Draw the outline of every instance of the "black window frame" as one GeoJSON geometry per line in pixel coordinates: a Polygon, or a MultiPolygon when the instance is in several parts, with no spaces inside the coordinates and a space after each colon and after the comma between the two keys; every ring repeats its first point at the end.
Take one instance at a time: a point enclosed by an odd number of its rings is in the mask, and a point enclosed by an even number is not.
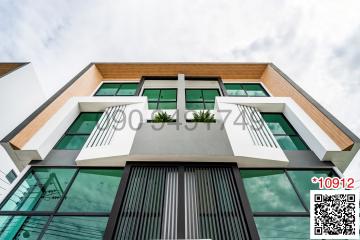
{"type": "Polygon", "coordinates": [[[123,96],[127,96],[129,97],[134,96],[138,96],[139,89],[141,88],[141,81],[127,82],[118,81],[115,81],[111,82],[102,82],[100,86],[98,87],[96,91],[93,95],[95,97],[101,97],[116,96],[120,97],[123,96]],[[105,84],[119,84],[117,90],[114,95],[97,95],[103,85],[107,85],[105,84]],[[129,84],[137,84],[137,86],[134,95],[117,95],[118,91],[119,92],[121,85],[126,85],[129,84]]]}
{"type": "Polygon", "coordinates": [[[252,83],[247,82],[249,83],[233,82],[229,83],[227,82],[223,82],[226,94],[226,96],[233,97],[270,97],[271,95],[269,93],[261,83],[256,83],[258,82],[252,83]],[[259,85],[266,96],[249,96],[246,90],[242,88],[242,85],[259,85]],[[240,85],[241,89],[238,90],[243,90],[245,92],[246,96],[238,95],[229,95],[226,88],[226,85],[240,85]]]}
{"type": "MultiPolygon", "coordinates": [[[[275,134],[271,132],[273,136],[288,136],[299,137],[299,138],[302,142],[305,145],[306,149],[300,150],[292,150],[282,149],[285,151],[309,151],[310,149],[310,148],[306,142],[302,137],[296,130],[289,121],[286,117],[282,112],[260,112],[261,116],[269,114],[269,115],[271,114],[275,115],[273,114],[281,115],[291,129],[294,133],[295,134],[275,134]]],[[[267,123],[264,118],[264,123],[267,124],[267,123]]],[[[280,145],[279,142],[278,144],[280,145]]]]}
{"type": "MultiPolygon", "coordinates": [[[[75,169],[75,171],[69,182],[64,190],[62,195],[58,201],[55,207],[52,211],[22,211],[18,210],[12,211],[0,211],[0,216],[10,216],[39,217],[41,216],[48,217],[47,221],[44,225],[40,232],[38,239],[42,239],[46,232],[54,217],[106,217],[108,218],[107,223],[104,230],[104,236],[108,224],[109,224],[111,215],[117,198],[125,171],[124,167],[95,166],[64,166],[42,165],[32,165],[25,174],[23,174],[21,178],[6,196],[5,196],[0,204],[0,210],[13,195],[30,173],[34,173],[33,169],[42,168],[71,169],[75,169]],[[60,208],[73,184],[81,169],[116,169],[123,170],[123,174],[120,179],[119,185],[110,211],[108,212],[59,212],[60,208]]],[[[4,228],[0,228],[0,235],[1,233],[4,228]]],[[[20,227],[18,233],[22,228],[20,227]]]]}
{"type": "Polygon", "coordinates": [[[210,90],[215,90],[217,91],[219,95],[217,96],[221,97],[222,95],[221,90],[220,92],[219,88],[185,88],[185,108],[187,111],[206,110],[214,110],[212,109],[207,109],[205,103],[215,103],[215,99],[214,102],[210,101],[205,101],[203,91],[210,90]],[[186,94],[188,90],[201,90],[202,97],[202,101],[187,101],[186,96],[186,94]],[[187,103],[202,103],[204,107],[203,109],[187,109],[186,106],[187,103]]]}
{"type": "Polygon", "coordinates": [[[142,91],[141,96],[145,96],[144,95],[145,90],[159,90],[159,95],[157,101],[152,101],[148,100],[148,103],[156,103],[156,109],[151,109],[154,110],[176,110],[178,105],[177,101],[178,95],[178,89],[176,88],[143,88],[142,91]],[[175,95],[176,93],[175,99],[177,100],[173,101],[160,101],[161,91],[164,90],[175,90],[175,95]],[[159,104],[162,103],[173,103],[175,102],[176,107],[173,109],[163,109],[159,108],[159,104]]]}

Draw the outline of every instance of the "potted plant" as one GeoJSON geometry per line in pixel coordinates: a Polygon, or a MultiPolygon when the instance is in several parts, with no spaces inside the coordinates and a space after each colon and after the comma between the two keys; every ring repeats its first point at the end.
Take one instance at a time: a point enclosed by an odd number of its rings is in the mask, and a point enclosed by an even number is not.
{"type": "Polygon", "coordinates": [[[152,122],[157,123],[169,122],[173,122],[174,120],[170,115],[165,112],[158,112],[155,116],[153,120],[152,121],[152,122]]]}
{"type": "Polygon", "coordinates": [[[210,123],[215,122],[214,114],[211,114],[209,110],[205,110],[207,111],[194,112],[193,115],[193,122],[201,122],[210,123]]]}

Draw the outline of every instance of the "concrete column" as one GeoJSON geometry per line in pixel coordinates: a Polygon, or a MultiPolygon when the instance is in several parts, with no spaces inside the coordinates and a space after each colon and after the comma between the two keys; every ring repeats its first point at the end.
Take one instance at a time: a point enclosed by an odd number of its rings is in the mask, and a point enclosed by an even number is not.
{"type": "Polygon", "coordinates": [[[177,121],[181,123],[185,123],[186,122],[185,115],[186,106],[185,101],[185,75],[180,73],[178,74],[177,87],[177,107],[179,115],[178,114],[178,119],[177,121]]]}

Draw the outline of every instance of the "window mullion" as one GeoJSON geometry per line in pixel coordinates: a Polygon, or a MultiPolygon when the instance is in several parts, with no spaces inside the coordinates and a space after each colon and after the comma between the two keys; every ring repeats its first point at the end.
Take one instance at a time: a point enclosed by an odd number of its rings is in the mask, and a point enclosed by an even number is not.
{"type": "Polygon", "coordinates": [[[289,175],[286,169],[284,171],[286,176],[288,179],[293,188],[301,202],[301,203],[306,211],[309,212],[309,210],[305,202],[301,196],[301,195],[295,185],[293,181],[289,175]]]}
{"type": "Polygon", "coordinates": [[[117,93],[120,91],[122,84],[119,84],[117,91],[115,92],[113,96],[117,96],[117,93]]]}
{"type": "Polygon", "coordinates": [[[65,197],[74,181],[80,169],[78,167],[76,171],[74,174],[68,184],[65,190],[64,191],[62,196],[58,202],[54,210],[52,215],[50,215],[50,216],[47,223],[44,226],[40,234],[39,235],[38,239],[40,240],[42,238],[51,222],[54,216],[54,213],[56,213],[60,207],[65,197]]]}

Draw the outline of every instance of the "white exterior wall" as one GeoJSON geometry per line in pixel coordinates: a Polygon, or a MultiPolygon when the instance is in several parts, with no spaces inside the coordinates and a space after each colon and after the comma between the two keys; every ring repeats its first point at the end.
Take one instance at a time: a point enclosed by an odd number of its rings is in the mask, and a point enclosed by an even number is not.
{"type": "MultiPolygon", "coordinates": [[[[2,139],[39,107],[45,100],[45,95],[38,80],[31,63],[29,63],[1,77],[0,78],[0,110],[1,114],[0,123],[0,139],[2,139]]],[[[13,169],[19,176],[19,171],[9,156],[4,148],[0,145],[0,162],[1,160],[0,169],[0,198],[2,197],[10,186],[5,176],[9,172],[13,169]]]]}

